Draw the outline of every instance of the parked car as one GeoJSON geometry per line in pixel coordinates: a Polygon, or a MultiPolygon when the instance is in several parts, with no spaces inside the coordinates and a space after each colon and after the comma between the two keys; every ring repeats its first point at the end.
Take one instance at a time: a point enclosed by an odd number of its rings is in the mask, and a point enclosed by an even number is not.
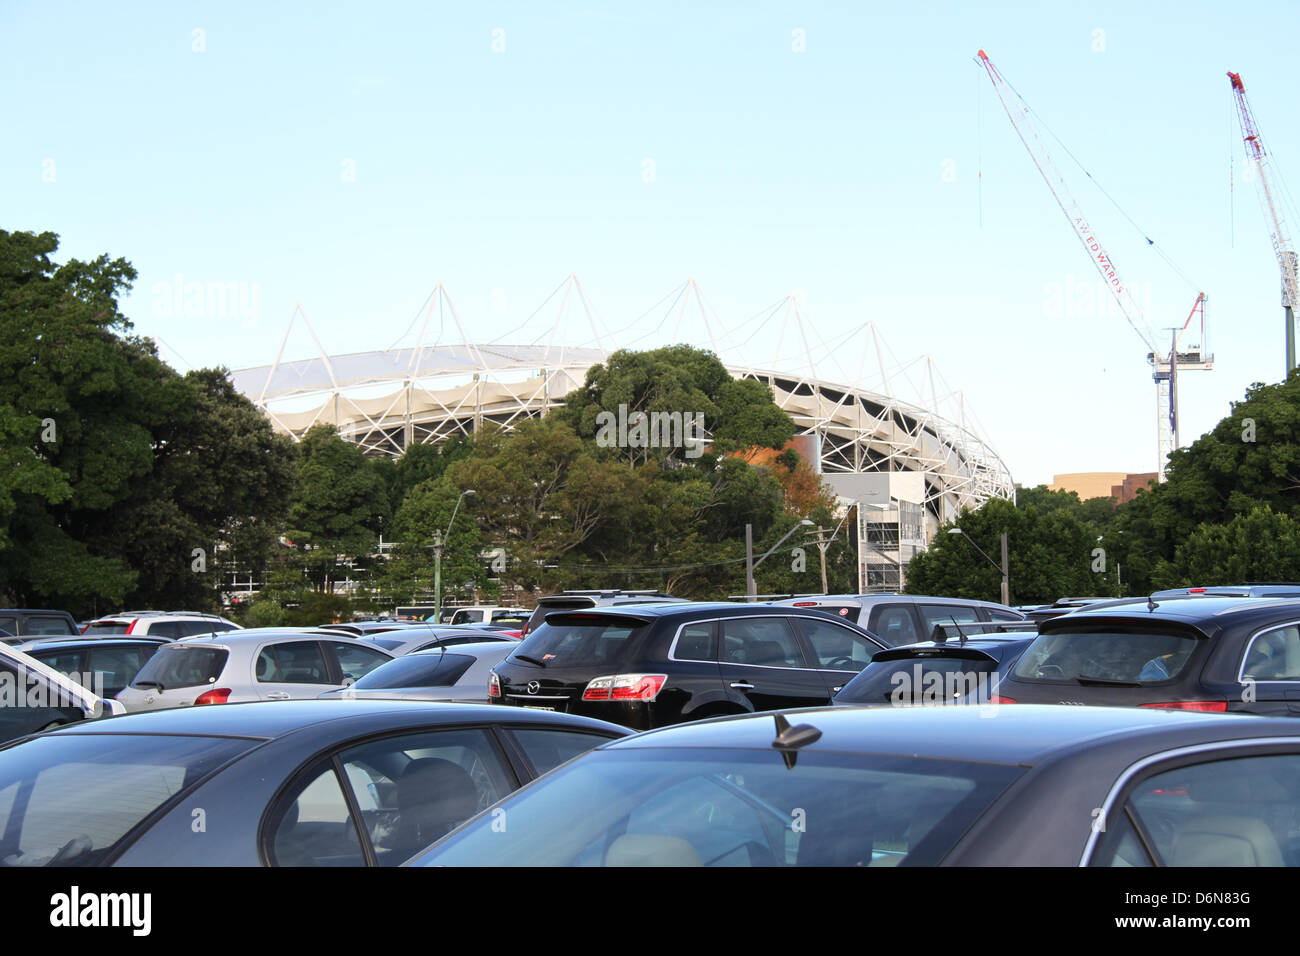
{"type": "Polygon", "coordinates": [[[608,590],[568,590],[541,597],[521,632],[521,638],[526,636],[545,620],[546,614],[558,610],[574,610],[591,608],[635,605],[651,603],[685,603],[685,600],[657,590],[632,590],[612,589],[608,590]]]}
{"type": "Polygon", "coordinates": [[[457,608],[448,623],[452,625],[493,623],[508,619],[513,622],[519,622],[526,621],[530,613],[527,609],[514,607],[490,606],[473,606],[457,608]]]}
{"type": "Polygon", "coordinates": [[[780,606],[814,608],[834,614],[869,631],[888,646],[900,646],[930,639],[936,624],[1022,621],[1026,616],[1015,609],[991,602],[955,598],[889,594],[864,594],[797,597],[771,602],[780,606]]]}
{"type": "Polygon", "coordinates": [[[1300,583],[1266,583],[1264,584],[1222,585],[1171,589],[1154,592],[1150,597],[1156,601],[1184,595],[1204,595],[1228,597],[1300,597],[1300,583]]]}
{"type": "Polygon", "coordinates": [[[511,650],[511,642],[489,641],[463,644],[413,652],[381,665],[348,687],[325,692],[320,695],[322,699],[346,699],[369,698],[488,703],[488,681],[491,668],[502,660],[511,650]]]}
{"type": "Polygon", "coordinates": [[[38,636],[73,636],[80,632],[75,619],[65,611],[46,609],[1,609],[0,614],[0,630],[8,633],[7,643],[17,643],[16,639],[26,639],[38,636]]]}
{"type": "Polygon", "coordinates": [[[410,701],[310,701],[182,709],[130,715],[26,739],[0,750],[0,793],[13,792],[16,799],[0,801],[0,866],[392,866],[400,863],[460,822],[530,780],[595,745],[627,734],[622,727],[565,715],[410,701]]]}
{"type": "Polygon", "coordinates": [[[1002,677],[1035,638],[1037,632],[986,633],[902,646],[881,651],[834,696],[833,703],[839,705],[985,704],[996,702],[1002,677]]]}
{"type": "MultiPolygon", "coordinates": [[[[0,645],[0,701],[0,742],[95,718],[125,713],[123,707],[116,701],[99,697],[77,680],[12,647],[0,645]]],[[[0,780],[0,795],[4,792],[5,784],[0,780]]]]}
{"type": "Polygon", "coordinates": [[[506,632],[485,630],[481,625],[471,626],[457,626],[413,625],[399,630],[366,636],[362,639],[396,656],[443,647],[452,647],[457,645],[487,642],[498,642],[504,645],[513,645],[519,640],[506,632]]]}
{"type": "Polygon", "coordinates": [[[105,616],[90,622],[82,633],[83,637],[96,637],[104,635],[160,636],[175,639],[201,634],[222,633],[226,631],[240,629],[239,625],[220,616],[196,612],[134,611],[105,616]]]}
{"type": "Polygon", "coordinates": [[[122,691],[161,646],[170,642],[168,638],[113,638],[106,637],[87,640],[38,640],[19,645],[19,649],[61,673],[80,676],[74,677],[101,697],[113,698],[122,691]]]}
{"type": "Polygon", "coordinates": [[[1300,866],[1300,736],[1290,721],[1120,708],[1028,706],[1000,708],[991,719],[978,707],[832,708],[726,718],[654,731],[599,746],[482,813],[409,862],[418,866],[1122,866],[1300,866]]]}
{"type": "Polygon", "coordinates": [[[252,628],[201,637],[182,638],[160,649],[116,698],[130,711],[155,710],[182,706],[233,703],[237,702],[315,698],[326,689],[347,686],[394,656],[366,641],[322,631],[287,628],[252,628]]]}
{"type": "MultiPolygon", "coordinates": [[[[1067,597],[1058,599],[1054,604],[1017,609],[1022,611],[1028,619],[1036,622],[1063,615],[1083,607],[1112,603],[1121,603],[1121,599],[1106,597],[1067,597]]],[[[1127,599],[1131,601],[1137,599],[1127,599]]]]}
{"type": "Polygon", "coordinates": [[[1085,608],[1039,623],[1040,633],[1003,680],[1000,692],[1009,702],[1118,705],[1300,716],[1300,601],[1282,598],[1182,597],[1085,608]]]}
{"type": "Polygon", "coordinates": [[[495,703],[596,716],[641,730],[710,716],[824,704],[885,645],[861,628],[816,610],[726,603],[667,603],[553,612],[493,670],[488,691],[495,703]]]}

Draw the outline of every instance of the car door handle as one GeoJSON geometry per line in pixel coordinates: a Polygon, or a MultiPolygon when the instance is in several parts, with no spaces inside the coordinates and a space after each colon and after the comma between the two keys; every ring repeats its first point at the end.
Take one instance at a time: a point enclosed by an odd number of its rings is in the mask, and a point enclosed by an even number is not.
{"type": "Polygon", "coordinates": [[[267,700],[288,700],[292,696],[286,692],[279,692],[277,693],[269,693],[265,695],[267,700]]]}
{"type": "Polygon", "coordinates": [[[746,682],[732,682],[729,686],[734,689],[739,689],[750,690],[754,689],[754,685],[746,682]]]}

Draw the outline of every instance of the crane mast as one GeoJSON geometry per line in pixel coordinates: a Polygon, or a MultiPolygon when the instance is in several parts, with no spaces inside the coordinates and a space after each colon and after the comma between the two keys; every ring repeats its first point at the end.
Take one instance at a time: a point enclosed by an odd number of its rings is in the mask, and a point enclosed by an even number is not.
{"type": "Polygon", "coordinates": [[[1203,333],[1205,294],[1200,292],[1182,329],[1174,329],[1169,352],[1161,351],[1141,310],[1115,266],[1083,214],[1029,117],[1027,107],[1015,106],[1006,95],[1010,87],[984,51],[980,49],[977,62],[985,69],[1014,128],[1065,217],[1113,296],[1126,320],[1148,348],[1147,357],[1156,389],[1158,477],[1163,483],[1169,455],[1178,445],[1176,377],[1178,370],[1207,370],[1213,368],[1213,357],[1202,354],[1200,346],[1186,352],[1179,352],[1179,338],[1200,310],[1203,333]]]}
{"type": "Polygon", "coordinates": [[[1295,367],[1295,326],[1293,310],[1297,301],[1297,259],[1286,237],[1283,219],[1274,198],[1269,182],[1269,154],[1265,148],[1248,102],[1240,74],[1228,72],[1236,104],[1246,150],[1254,165],[1260,186],[1261,203],[1271,224],[1271,239],[1282,277],[1282,302],[1285,312],[1286,368],[1288,376],[1295,367]]]}

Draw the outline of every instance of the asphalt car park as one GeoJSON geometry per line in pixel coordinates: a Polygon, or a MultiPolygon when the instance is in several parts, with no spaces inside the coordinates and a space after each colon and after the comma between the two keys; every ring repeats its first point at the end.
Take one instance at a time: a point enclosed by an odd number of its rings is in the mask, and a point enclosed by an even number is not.
{"type": "Polygon", "coordinates": [[[521,785],[597,744],[626,735],[624,728],[585,718],[529,711],[407,701],[312,701],[178,709],[84,722],[67,734],[58,731],[27,738],[0,750],[0,866],[394,866],[521,785]],[[195,807],[202,810],[202,827],[196,826],[195,807]]]}

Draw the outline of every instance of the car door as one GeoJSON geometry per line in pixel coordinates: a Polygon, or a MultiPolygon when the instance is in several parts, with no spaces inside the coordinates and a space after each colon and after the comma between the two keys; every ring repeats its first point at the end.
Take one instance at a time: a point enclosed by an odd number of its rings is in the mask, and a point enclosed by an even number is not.
{"type": "Polygon", "coordinates": [[[733,701],[742,702],[756,712],[828,704],[830,699],[827,685],[816,669],[809,667],[789,617],[776,615],[722,618],[719,622],[720,667],[724,693],[733,701]]]}
{"type": "Polygon", "coordinates": [[[1300,716],[1300,627],[1293,623],[1269,628],[1256,634],[1246,642],[1242,652],[1239,670],[1242,692],[1236,700],[1229,696],[1228,710],[1276,716],[1300,716]]]}
{"type": "Polygon", "coordinates": [[[812,661],[827,688],[828,696],[833,697],[849,681],[868,664],[876,652],[885,649],[861,634],[834,621],[799,616],[795,620],[801,636],[805,642],[805,653],[812,661]]]}
{"type": "Polygon", "coordinates": [[[1204,868],[1300,865],[1300,757],[1293,743],[1227,750],[1217,747],[1157,764],[1125,789],[1122,799],[1108,815],[1088,864],[1094,866],[1187,866],[1204,868]]]}
{"type": "Polygon", "coordinates": [[[255,662],[255,691],[259,699],[267,700],[316,698],[325,687],[338,686],[331,678],[331,673],[321,642],[313,640],[268,643],[261,648],[255,662]]]}

